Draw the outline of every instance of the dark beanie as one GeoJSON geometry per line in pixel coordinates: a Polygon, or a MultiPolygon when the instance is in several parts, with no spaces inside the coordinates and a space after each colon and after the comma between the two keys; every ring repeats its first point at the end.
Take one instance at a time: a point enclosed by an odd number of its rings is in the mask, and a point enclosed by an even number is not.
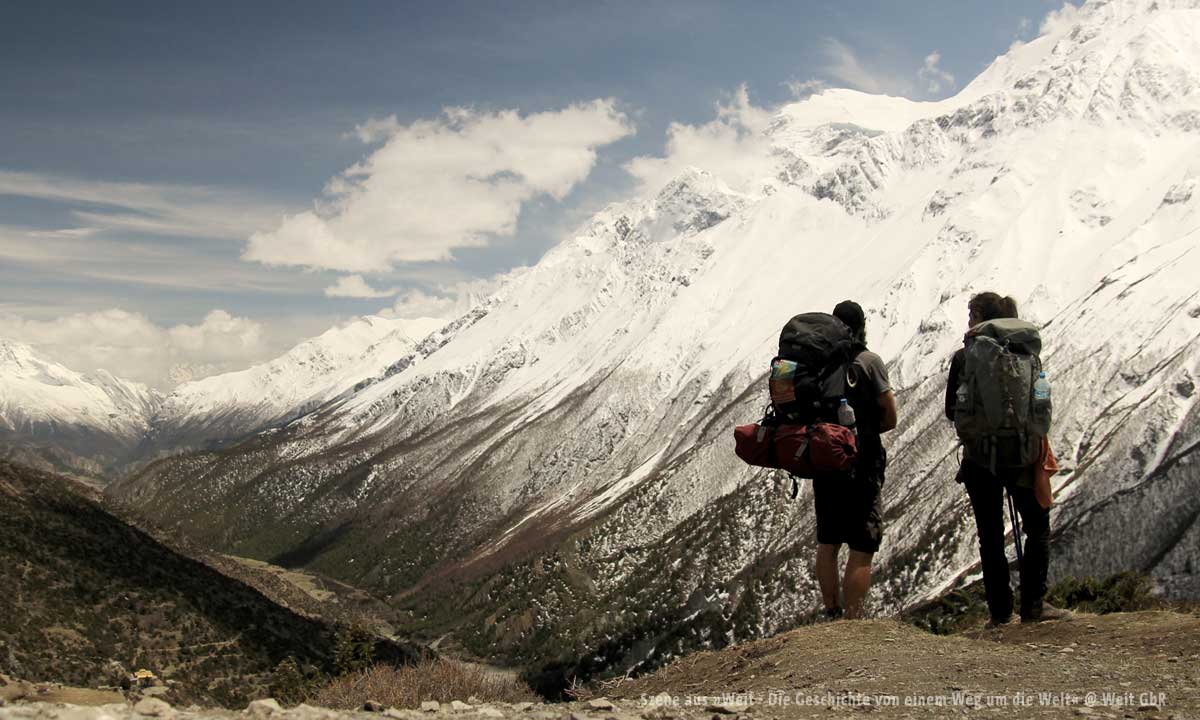
{"type": "Polygon", "coordinates": [[[859,333],[865,329],[865,316],[860,304],[850,300],[846,300],[837,304],[832,314],[848,326],[852,332],[859,333]]]}

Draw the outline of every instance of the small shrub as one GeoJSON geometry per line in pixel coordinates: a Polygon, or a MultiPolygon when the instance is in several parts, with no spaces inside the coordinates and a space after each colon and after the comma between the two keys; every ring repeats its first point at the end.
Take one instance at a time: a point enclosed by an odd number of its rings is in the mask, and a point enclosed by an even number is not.
{"type": "Polygon", "coordinates": [[[936,635],[944,635],[955,634],[986,620],[988,612],[983,584],[981,580],[966,587],[955,589],[940,597],[927,602],[904,614],[905,620],[921,629],[936,635]]]}
{"type": "Polygon", "coordinates": [[[1100,614],[1143,610],[1155,607],[1157,603],[1151,592],[1150,578],[1130,571],[1115,574],[1101,581],[1091,577],[1067,578],[1056,584],[1047,594],[1047,600],[1054,605],[1100,614]]]}
{"type": "Polygon", "coordinates": [[[370,699],[395,708],[418,708],[422,701],[433,700],[445,703],[456,699],[461,700],[474,696],[485,702],[509,702],[534,701],[538,699],[531,689],[519,680],[485,669],[443,659],[437,659],[404,666],[376,665],[365,670],[334,679],[312,696],[311,703],[323,707],[350,710],[360,709],[370,699]]]}
{"type": "Polygon", "coordinates": [[[372,665],[373,651],[375,638],[370,632],[359,626],[345,626],[338,629],[335,639],[333,666],[334,675],[339,677],[356,673],[366,669],[372,665]]]}
{"type": "Polygon", "coordinates": [[[289,706],[296,705],[307,700],[317,692],[325,678],[311,675],[307,676],[301,670],[299,664],[294,657],[289,656],[279,663],[271,676],[269,689],[271,696],[278,700],[281,704],[289,706]]]}

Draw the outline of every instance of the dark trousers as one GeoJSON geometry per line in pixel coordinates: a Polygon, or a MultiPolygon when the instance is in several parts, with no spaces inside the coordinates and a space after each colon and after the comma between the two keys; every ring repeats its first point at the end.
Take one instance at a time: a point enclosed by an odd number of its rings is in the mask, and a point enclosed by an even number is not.
{"type": "Polygon", "coordinates": [[[974,514],[978,533],[980,557],[988,606],[992,618],[1006,621],[1013,611],[1013,594],[1010,584],[1009,564],[1005,554],[1004,517],[1008,510],[1004,492],[1010,493],[1015,503],[1025,537],[1020,573],[1021,614],[1022,618],[1039,615],[1046,590],[1049,537],[1049,509],[1043,509],[1036,499],[1032,487],[1026,487],[1021,472],[992,474],[988,469],[964,461],[960,471],[960,478],[966,487],[974,514]]]}

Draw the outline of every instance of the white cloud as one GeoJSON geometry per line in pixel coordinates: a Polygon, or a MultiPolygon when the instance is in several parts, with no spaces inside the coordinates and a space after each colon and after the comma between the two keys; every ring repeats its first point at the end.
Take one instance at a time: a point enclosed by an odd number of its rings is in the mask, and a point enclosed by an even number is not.
{"type": "Polygon", "coordinates": [[[802,100],[807,98],[812,95],[819,94],[828,87],[827,82],[814,78],[804,81],[794,80],[783,83],[788,89],[792,96],[797,100],[802,100]]]}
{"type": "Polygon", "coordinates": [[[848,45],[834,38],[825,38],[822,48],[826,63],[821,68],[824,73],[849,88],[869,93],[903,96],[908,97],[914,94],[914,84],[907,78],[892,71],[869,67],[848,45]]]}
{"type": "Polygon", "coordinates": [[[752,106],[744,84],[733,95],[728,103],[718,103],[714,121],[701,125],[671,124],[667,132],[667,142],[664,157],[640,156],[627,162],[623,167],[640,182],[642,192],[655,192],[685,168],[691,166],[706,170],[736,189],[748,189],[771,171],[770,146],[764,132],[772,116],[771,110],[752,106]]]}
{"type": "Polygon", "coordinates": [[[435,317],[448,319],[461,314],[470,308],[470,301],[462,302],[462,296],[452,292],[445,294],[431,294],[418,289],[414,289],[407,292],[398,299],[392,307],[383,310],[379,313],[386,317],[410,318],[435,317]]]}
{"type": "Polygon", "coordinates": [[[88,313],[78,313],[50,320],[28,320],[13,314],[0,314],[0,336],[29,344],[48,357],[74,370],[85,372],[104,369],[119,377],[138,381],[160,388],[169,388],[179,380],[235,370],[275,357],[296,342],[297,337],[269,331],[260,323],[247,317],[236,317],[223,310],[212,310],[196,325],[181,324],[168,327],[157,325],[142,314],[114,308],[88,313]]]}
{"type": "MultiPolygon", "coordinates": [[[[0,224],[0,271],[52,274],[59,281],[71,280],[76,291],[68,296],[48,290],[39,297],[22,297],[26,301],[37,299],[41,305],[66,303],[74,307],[97,307],[93,302],[75,299],[98,283],[168,288],[172,290],[241,291],[286,294],[297,294],[297,287],[312,286],[315,279],[297,271],[285,273],[239,263],[230,252],[213,252],[202,243],[160,243],[145,239],[133,240],[93,227],[80,227],[56,229],[34,229],[0,224]]],[[[222,245],[230,251],[237,249],[232,245],[222,245]]]]}
{"type": "Polygon", "coordinates": [[[1021,16],[1018,21],[1017,38],[1014,39],[1021,39],[1027,37],[1032,27],[1032,21],[1027,17],[1021,16]]]}
{"type": "Polygon", "coordinates": [[[340,277],[334,285],[326,288],[324,294],[328,297],[369,298],[378,298],[396,295],[398,290],[394,288],[387,290],[377,290],[371,287],[362,276],[354,275],[340,277]]]}
{"type": "MultiPolygon", "coordinates": [[[[940,66],[941,58],[940,52],[935,50],[926,56],[914,76],[895,70],[901,63],[881,56],[865,59],[857,53],[848,45],[834,38],[826,38],[821,48],[826,61],[820,68],[821,72],[843,86],[869,93],[915,98],[939,94],[954,87],[956,83],[954,76],[940,66]]],[[[807,84],[801,83],[796,88],[803,89],[807,84]]]]}
{"type": "Polygon", "coordinates": [[[917,76],[925,86],[926,91],[931,94],[940,93],[944,87],[948,89],[953,88],[955,84],[954,76],[939,67],[941,57],[939,52],[935,50],[924,59],[923,65],[918,71],[917,76]]]}
{"type": "Polygon", "coordinates": [[[277,221],[283,211],[274,205],[233,192],[202,186],[91,181],[34,173],[0,171],[0,194],[56,201],[79,206],[72,211],[76,218],[96,230],[115,230],[163,235],[244,240],[247,234],[277,221]]]}
{"type": "Polygon", "coordinates": [[[400,296],[391,307],[382,309],[378,315],[408,319],[419,318],[438,318],[449,320],[459,317],[501,290],[508,283],[528,272],[530,268],[521,266],[489,278],[480,278],[449,283],[429,290],[413,289],[400,296]]]}
{"type": "Polygon", "coordinates": [[[363,144],[373,144],[389,138],[401,130],[401,126],[394,114],[385,118],[371,118],[356,127],[351,135],[358,138],[363,144]]]}
{"type": "Polygon", "coordinates": [[[1039,35],[1058,34],[1066,31],[1078,24],[1078,17],[1080,8],[1069,3],[1065,3],[1060,9],[1050,11],[1040,24],[1039,35]]]}
{"type": "Polygon", "coordinates": [[[331,180],[313,210],[286,216],[274,231],[253,233],[242,258],[274,265],[295,265],[356,273],[386,270],[396,263],[447,260],[455,248],[485,246],[491,237],[513,235],[523,203],[543,194],[560,200],[588,176],[596,161],[598,148],[631,134],[634,130],[612,100],[596,100],[559,110],[523,115],[514,110],[487,113],[463,108],[446,109],[442,118],[403,126],[389,120],[369,122],[357,131],[364,140],[388,139],[367,158],[331,180]]]}
{"type": "Polygon", "coordinates": [[[262,324],[248,318],[231,316],[227,311],[217,309],[208,313],[199,325],[178,325],[167,329],[168,346],[187,356],[201,355],[206,362],[219,361],[240,361],[247,357],[259,354],[263,349],[264,333],[262,324]]]}

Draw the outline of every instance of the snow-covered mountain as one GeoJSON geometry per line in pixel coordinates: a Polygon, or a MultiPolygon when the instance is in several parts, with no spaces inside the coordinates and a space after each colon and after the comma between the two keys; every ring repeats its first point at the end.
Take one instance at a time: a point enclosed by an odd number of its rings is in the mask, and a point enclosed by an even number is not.
{"type": "Polygon", "coordinates": [[[1053,442],[1065,470],[1057,478],[1053,575],[1149,571],[1169,593],[1200,594],[1200,483],[1195,379],[1200,361],[1200,196],[1200,1],[1115,0],[1090,3],[997,60],[955,98],[928,104],[837,89],[783,108],[768,128],[771,170],[749,186],[691,167],[653,195],[610,206],[476,309],[426,338],[373,382],[336,397],[298,420],[225,451],[175,458],[110,488],[112,498],[149,509],[193,535],[231,551],[317,569],[394,593],[434,630],[452,629],[463,643],[517,660],[589,657],[594,667],[630,666],[688,646],[753,636],[783,627],[816,601],[810,561],[814,527],[807,489],[791,504],[764,473],[743,466],[732,453],[731,428],[759,416],[766,396],[762,377],[785,319],[851,297],[867,307],[870,344],[887,359],[901,405],[901,426],[888,439],[891,459],[885,493],[887,531],[873,601],[878,610],[896,610],[972,575],[976,540],[964,492],[953,482],[956,444],[940,409],[949,355],[961,341],[969,295],[988,288],[1016,295],[1026,316],[1042,323],[1056,406],[1053,442]]]}
{"type": "Polygon", "coordinates": [[[239,439],[254,432],[299,417],[385,372],[397,360],[411,353],[417,343],[444,322],[436,319],[405,319],[364,316],[301,343],[274,360],[241,371],[222,374],[182,384],[165,397],[158,412],[150,419],[149,445],[162,451],[239,439]]]}
{"type": "Polygon", "coordinates": [[[0,339],[0,452],[30,464],[84,474],[95,474],[104,468],[127,459],[133,454],[148,428],[148,421],[162,403],[162,395],[144,385],[119,379],[104,371],[81,374],[40,356],[28,345],[0,339]]]}
{"type": "Polygon", "coordinates": [[[445,322],[434,318],[403,319],[366,315],[299,344],[277,359],[243,370],[183,383],[167,395],[101,370],[84,375],[41,357],[28,345],[0,339],[0,432],[8,457],[87,476],[98,482],[160,455],[201,447],[221,446],[302,415],[384,374],[396,361],[411,354],[417,342],[445,322]]]}

